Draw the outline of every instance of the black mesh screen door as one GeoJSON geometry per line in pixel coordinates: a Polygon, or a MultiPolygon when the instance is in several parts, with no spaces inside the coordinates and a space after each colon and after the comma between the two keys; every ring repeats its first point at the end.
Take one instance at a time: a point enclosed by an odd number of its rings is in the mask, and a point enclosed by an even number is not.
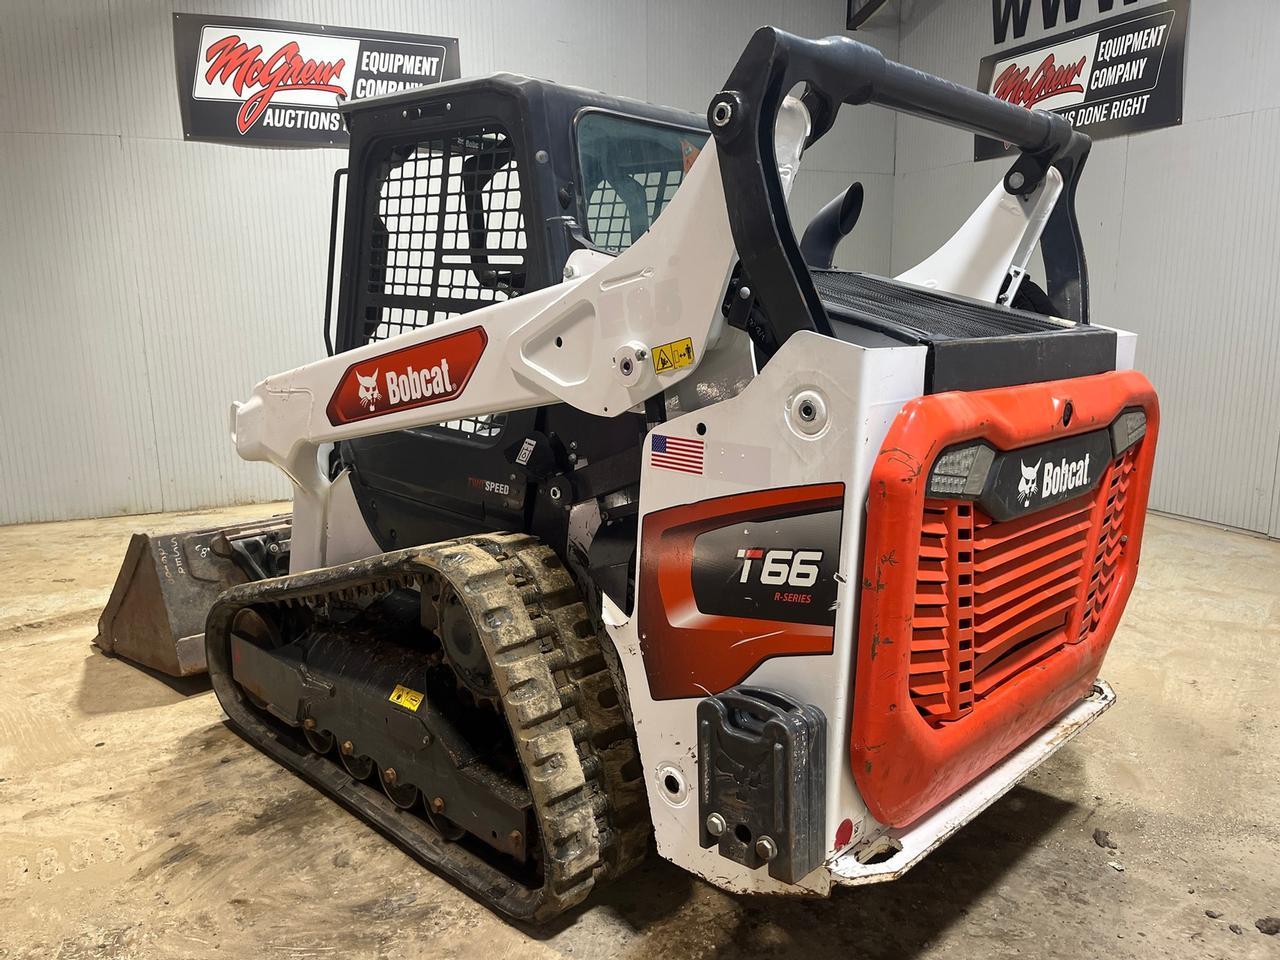
{"type": "MultiPolygon", "coordinates": [[[[479,122],[445,131],[372,141],[363,166],[364,187],[347,316],[354,322],[343,341],[349,347],[385,340],[515,297],[532,288],[541,253],[530,244],[529,224],[535,222],[532,197],[522,188],[521,151],[501,123],[479,122]]],[[[343,442],[342,461],[352,468],[352,484],[367,521],[384,549],[436,541],[480,529],[523,529],[524,483],[516,483],[503,452],[507,434],[520,435],[533,429],[536,410],[483,415],[343,442]]]]}
{"type": "Polygon", "coordinates": [[[508,135],[500,126],[488,125],[405,145],[390,146],[385,161],[376,204],[370,206],[368,273],[361,292],[368,340],[378,340],[523,293],[526,281],[525,261],[528,247],[519,171],[508,135]]]}
{"type": "MultiPolygon", "coordinates": [[[[357,316],[362,317],[364,342],[378,341],[521,294],[527,287],[529,248],[519,166],[511,140],[504,127],[491,123],[435,135],[415,142],[389,144],[377,166],[368,207],[366,255],[357,295],[357,316]]],[[[501,432],[502,418],[482,417],[450,422],[434,429],[455,430],[476,437],[495,437],[501,432]]]]}

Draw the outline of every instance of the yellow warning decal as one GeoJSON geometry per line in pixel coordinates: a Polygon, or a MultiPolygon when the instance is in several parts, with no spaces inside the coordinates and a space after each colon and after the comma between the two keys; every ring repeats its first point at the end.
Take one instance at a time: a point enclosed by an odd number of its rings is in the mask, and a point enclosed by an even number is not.
{"type": "Polygon", "coordinates": [[[424,699],[424,694],[401,685],[396,685],[388,700],[411,711],[416,712],[424,699]]]}
{"type": "Polygon", "coordinates": [[[652,352],[652,360],[655,372],[659,374],[673,371],[693,364],[695,357],[691,338],[686,337],[682,339],[655,347],[652,352]]]}

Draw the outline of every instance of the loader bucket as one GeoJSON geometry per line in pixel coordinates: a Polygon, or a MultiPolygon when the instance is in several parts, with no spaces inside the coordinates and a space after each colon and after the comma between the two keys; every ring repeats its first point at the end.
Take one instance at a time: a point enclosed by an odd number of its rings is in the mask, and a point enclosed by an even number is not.
{"type": "Polygon", "coordinates": [[[291,521],[289,514],[225,527],[151,535],[133,534],[112,592],[99,620],[95,643],[106,653],[119,656],[177,678],[207,672],[203,636],[206,615],[218,595],[233,585],[286,573],[291,521]]]}

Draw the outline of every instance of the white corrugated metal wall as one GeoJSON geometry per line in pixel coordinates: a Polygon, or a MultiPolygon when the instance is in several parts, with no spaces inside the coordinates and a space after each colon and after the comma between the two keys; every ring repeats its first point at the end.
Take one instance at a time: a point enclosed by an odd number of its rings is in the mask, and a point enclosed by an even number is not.
{"type": "MultiPolygon", "coordinates": [[[[1183,126],[1096,143],[1081,187],[1080,202],[1096,320],[1139,332],[1138,363],[1161,393],[1162,427],[1152,506],[1170,512],[1280,536],[1280,323],[1275,314],[1280,285],[1280,189],[1274,161],[1280,146],[1280,90],[1271,80],[1271,52],[1280,44],[1280,5],[1272,0],[1191,0],[1183,126]]],[[[1002,161],[972,162],[972,137],[904,116],[898,125],[893,245],[893,269],[903,270],[943,240],[1001,176],[1002,161]]],[[[990,0],[904,0],[899,47],[903,61],[970,86],[976,82],[980,58],[994,51],[990,0]]],[[[1026,40],[1045,35],[1036,2],[1026,40]]],[[[1084,0],[1081,23],[1097,18],[1097,4],[1084,0]]]]}
{"type": "MultiPolygon", "coordinates": [[[[334,150],[284,151],[183,142],[176,91],[171,15],[174,11],[241,15],[458,36],[464,76],[507,69],[701,111],[722,82],[753,28],[768,22],[812,37],[841,32],[844,0],[722,0],[601,3],[596,0],[386,0],[382,2],[101,0],[4,0],[0,28],[0,319],[4,334],[0,357],[0,523],[179,509],[281,497],[287,485],[267,466],[239,462],[227,438],[227,407],[265,375],[320,357],[330,178],[345,156],[334,150]]],[[[888,270],[893,207],[895,118],[865,109],[813,153],[796,188],[796,209],[806,216],[857,176],[868,186],[868,201],[857,240],[841,255],[850,263],[881,272],[888,270]]],[[[896,56],[897,25],[889,18],[865,37],[896,56]]]]}

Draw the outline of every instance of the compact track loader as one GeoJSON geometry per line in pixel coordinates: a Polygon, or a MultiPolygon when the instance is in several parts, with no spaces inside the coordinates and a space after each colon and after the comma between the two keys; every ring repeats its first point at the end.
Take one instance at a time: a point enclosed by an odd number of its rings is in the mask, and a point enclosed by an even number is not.
{"type": "Polygon", "coordinates": [[[727,891],[802,895],[898,877],[1107,709],[1115,697],[1097,674],[1135,579],[1158,424],[1157,397],[1133,365],[1135,336],[1090,322],[1086,266],[1073,203],[1091,143],[1058,115],[1024,110],[895,63],[847,37],[812,42],[766,27],[754,35],[705,118],[506,74],[345,104],[351,143],[341,236],[332,355],[262,382],[231,414],[238,454],[282,469],[294,484],[293,516],[225,538],[228,588],[213,602],[203,629],[209,675],[232,724],[244,737],[493,908],[516,918],[547,920],[641,861],[653,834],[659,854],[727,891]],[[842,105],[875,104],[999,139],[1017,149],[1004,177],[946,245],[896,280],[832,268],[837,243],[855,227],[863,188],[853,184],[795,238],[786,200],[805,151],[829,132],[842,105]],[[246,561],[287,555],[286,575],[246,561]],[[1026,273],[1039,249],[1043,287],[1026,273]]]}

